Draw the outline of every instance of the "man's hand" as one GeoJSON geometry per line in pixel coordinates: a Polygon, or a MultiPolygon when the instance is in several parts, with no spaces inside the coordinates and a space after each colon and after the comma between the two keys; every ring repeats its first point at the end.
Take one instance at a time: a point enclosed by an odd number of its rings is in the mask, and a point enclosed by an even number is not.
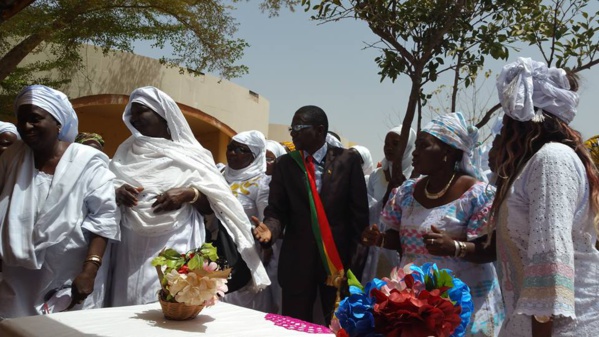
{"type": "Polygon", "coordinates": [[[258,241],[262,243],[266,243],[270,242],[272,238],[272,234],[268,227],[256,217],[252,215],[251,219],[252,221],[255,225],[254,229],[252,231],[255,237],[258,241]]]}

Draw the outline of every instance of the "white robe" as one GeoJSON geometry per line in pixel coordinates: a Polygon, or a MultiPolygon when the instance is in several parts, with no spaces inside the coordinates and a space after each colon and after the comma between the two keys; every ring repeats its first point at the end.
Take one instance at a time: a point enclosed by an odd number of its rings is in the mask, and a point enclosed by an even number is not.
{"type": "MultiPolygon", "coordinates": [[[[78,144],[70,144],[58,164],[49,189],[45,191],[34,184],[35,171],[32,150],[19,140],[0,157],[0,255],[3,261],[3,279],[0,284],[0,317],[16,317],[40,314],[45,295],[52,290],[70,285],[75,277],[80,273],[87,254],[90,233],[115,240],[120,238],[113,184],[114,175],[108,170],[108,156],[90,147],[78,144]],[[36,199],[44,205],[36,205],[36,199]]],[[[106,290],[107,267],[106,258],[96,277],[93,293],[78,308],[94,308],[102,306],[106,290]]]]}

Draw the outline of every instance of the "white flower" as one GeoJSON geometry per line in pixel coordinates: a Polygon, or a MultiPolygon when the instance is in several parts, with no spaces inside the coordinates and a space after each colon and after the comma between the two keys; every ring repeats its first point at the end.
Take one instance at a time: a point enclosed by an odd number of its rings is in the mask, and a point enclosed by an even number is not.
{"type": "Polygon", "coordinates": [[[204,305],[209,306],[215,304],[218,298],[218,295],[223,296],[227,290],[227,279],[219,277],[210,277],[211,275],[202,270],[193,270],[186,274],[180,274],[174,269],[165,275],[168,282],[168,288],[170,295],[174,297],[177,302],[184,303],[188,305],[204,305]]]}

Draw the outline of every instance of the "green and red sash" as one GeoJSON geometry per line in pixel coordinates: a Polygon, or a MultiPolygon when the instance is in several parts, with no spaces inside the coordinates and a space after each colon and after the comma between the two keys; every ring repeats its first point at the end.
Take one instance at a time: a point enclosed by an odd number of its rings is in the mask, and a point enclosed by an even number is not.
{"type": "Polygon", "coordinates": [[[316,186],[315,172],[307,169],[308,163],[305,162],[303,151],[294,151],[289,153],[304,173],[306,177],[306,185],[310,207],[312,229],[323,265],[327,274],[327,280],[325,284],[339,288],[344,277],[344,270],[330,227],[323,205],[316,186]]]}

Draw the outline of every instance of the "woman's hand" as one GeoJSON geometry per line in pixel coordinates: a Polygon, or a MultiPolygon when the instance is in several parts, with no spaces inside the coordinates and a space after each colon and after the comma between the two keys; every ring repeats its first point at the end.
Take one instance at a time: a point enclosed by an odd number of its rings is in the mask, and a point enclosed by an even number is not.
{"type": "Polygon", "coordinates": [[[152,205],[153,211],[154,213],[165,212],[176,210],[180,208],[184,203],[188,203],[193,200],[195,196],[195,192],[193,188],[188,187],[186,188],[172,188],[161,194],[156,197],[156,201],[152,205]]]}
{"type": "Polygon", "coordinates": [[[431,255],[442,256],[455,256],[455,244],[453,239],[443,231],[439,230],[436,226],[432,225],[431,227],[431,231],[423,235],[423,239],[426,248],[431,255]]]}
{"type": "Polygon", "coordinates": [[[72,298],[70,306],[69,304],[69,309],[75,306],[75,305],[82,304],[89,295],[93,292],[96,274],[97,274],[98,267],[91,263],[86,263],[82,272],[73,280],[72,287],[72,298]]]}
{"type": "Polygon", "coordinates": [[[377,225],[373,223],[373,225],[364,229],[361,236],[361,241],[362,245],[367,246],[381,246],[383,239],[384,233],[380,232],[377,225]]]}
{"type": "Polygon", "coordinates": [[[254,229],[252,231],[254,235],[254,236],[258,241],[262,243],[266,243],[270,242],[272,238],[272,234],[268,227],[256,217],[252,215],[251,219],[252,221],[255,225],[254,229]]]}
{"type": "Polygon", "coordinates": [[[142,187],[134,187],[128,184],[124,184],[115,190],[115,194],[117,205],[122,205],[128,207],[136,206],[138,201],[137,196],[144,188],[142,187]]]}

